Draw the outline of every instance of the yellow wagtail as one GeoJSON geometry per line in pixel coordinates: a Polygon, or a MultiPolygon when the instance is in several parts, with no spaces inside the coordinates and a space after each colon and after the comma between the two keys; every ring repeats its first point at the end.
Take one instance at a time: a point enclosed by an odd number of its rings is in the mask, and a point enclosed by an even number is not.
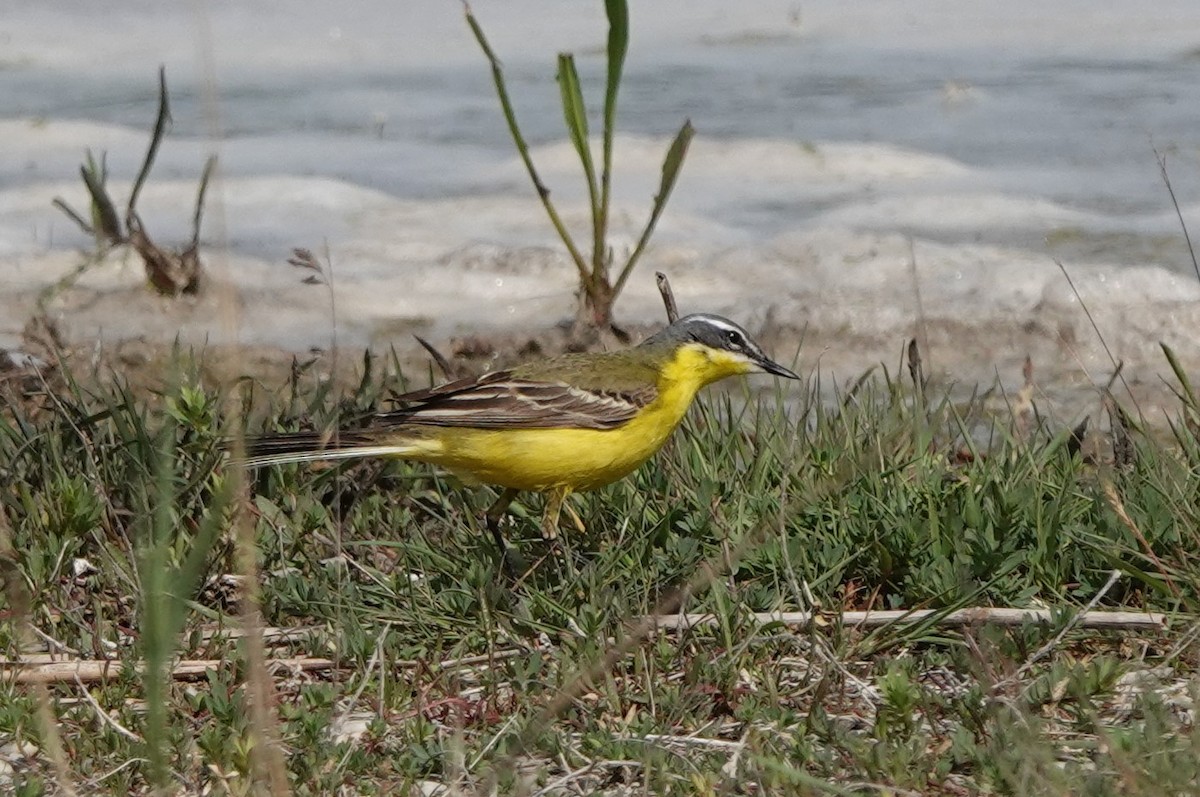
{"type": "Polygon", "coordinates": [[[713,314],[693,314],[678,320],[635,347],[616,352],[570,354],[398,396],[403,408],[381,413],[365,428],[328,433],[304,432],[266,436],[248,441],[248,467],[297,462],[383,456],[432,463],[470,481],[505,488],[485,516],[503,560],[507,550],[499,529],[500,517],[519,491],[536,491],[548,494],[541,532],[553,539],[564,500],[572,492],[598,488],[628,475],[658,451],[681,421],[700,388],[731,375],[762,372],[797,380],[795,373],[771,360],[739,325],[713,314]]]}

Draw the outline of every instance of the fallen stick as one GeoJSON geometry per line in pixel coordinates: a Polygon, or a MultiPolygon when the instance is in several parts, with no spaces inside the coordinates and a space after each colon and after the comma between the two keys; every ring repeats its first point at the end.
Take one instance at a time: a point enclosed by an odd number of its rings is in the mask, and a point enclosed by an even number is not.
{"type": "MultiPolygon", "coordinates": [[[[63,644],[35,627],[32,631],[42,638],[42,643],[24,652],[14,661],[24,664],[46,661],[54,661],[59,662],[73,660],[69,657],[80,652],[63,644]],[[51,646],[62,652],[52,653],[46,652],[51,646]]],[[[265,627],[261,632],[265,642],[285,642],[299,640],[323,630],[323,626],[311,625],[290,627],[265,627]]],[[[245,630],[234,625],[200,629],[200,637],[203,642],[209,643],[219,638],[230,641],[246,637],[245,630]]],[[[120,645],[109,640],[101,640],[101,644],[113,650],[132,643],[127,639],[120,645]]],[[[0,666],[4,666],[6,662],[0,658],[0,666]]]]}
{"type": "MultiPolygon", "coordinates": [[[[1052,611],[1047,609],[994,608],[979,607],[944,613],[937,610],[907,610],[849,611],[838,614],[828,614],[805,612],[773,612],[752,614],[754,620],[760,624],[779,623],[790,627],[807,628],[813,625],[838,624],[843,626],[873,628],[900,622],[918,622],[930,620],[938,627],[984,624],[988,625],[1017,626],[1027,622],[1050,623],[1054,617],[1052,611]]],[[[1166,627],[1166,616],[1160,613],[1128,611],[1087,611],[1075,617],[1074,626],[1082,628],[1122,630],[1141,629],[1161,629],[1166,627]]],[[[647,617],[660,629],[683,629],[716,625],[717,618],[710,614],[673,614],[647,617]]]]}
{"type": "MultiPolygon", "coordinates": [[[[117,677],[123,670],[124,662],[114,659],[70,659],[58,654],[36,652],[23,655],[20,659],[0,659],[0,682],[10,682],[18,684],[72,682],[77,677],[82,682],[95,682],[117,677]]],[[[399,660],[389,663],[389,669],[396,670],[426,668],[432,671],[467,669],[511,658],[521,654],[521,649],[503,649],[494,652],[444,660],[432,663],[416,660],[399,660]]],[[[228,666],[228,661],[220,659],[194,659],[179,661],[172,670],[172,677],[177,680],[187,680],[202,677],[207,670],[228,666]]],[[[307,671],[335,669],[336,661],[324,658],[296,657],[271,659],[267,661],[268,668],[278,667],[307,671]]]]}
{"type": "MultiPolygon", "coordinates": [[[[88,660],[32,661],[0,660],[0,681],[21,684],[35,684],[70,683],[78,680],[88,684],[118,677],[125,671],[126,663],[119,660],[88,660]]],[[[231,660],[215,659],[181,660],[172,667],[171,675],[174,680],[189,680],[203,677],[210,670],[219,670],[231,666],[231,660]]],[[[311,671],[332,669],[336,664],[333,660],[322,658],[298,657],[283,659],[272,659],[266,662],[268,669],[284,668],[293,671],[311,671]]]]}

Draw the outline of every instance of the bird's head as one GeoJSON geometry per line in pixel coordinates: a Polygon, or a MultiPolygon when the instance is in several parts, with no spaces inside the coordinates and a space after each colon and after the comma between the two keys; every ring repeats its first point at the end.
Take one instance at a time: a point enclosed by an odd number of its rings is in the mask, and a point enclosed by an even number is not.
{"type": "Polygon", "coordinates": [[[791,379],[800,379],[795,373],[770,359],[741,326],[718,315],[699,313],[683,317],[645,341],[642,345],[668,348],[673,358],[686,367],[697,371],[698,380],[705,384],[733,375],[764,372],[791,379]]]}

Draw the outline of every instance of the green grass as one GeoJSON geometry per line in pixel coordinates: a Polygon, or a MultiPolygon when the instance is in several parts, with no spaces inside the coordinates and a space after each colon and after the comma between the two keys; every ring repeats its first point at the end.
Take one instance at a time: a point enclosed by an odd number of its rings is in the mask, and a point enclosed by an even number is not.
{"type": "MultiPolygon", "coordinates": [[[[540,498],[526,496],[506,531],[535,569],[518,586],[507,584],[478,517],[493,494],[461,487],[423,466],[371,463],[349,468],[282,467],[255,473],[245,499],[221,453],[229,399],[196,386],[193,366],[181,365],[176,385],[158,396],[136,396],[116,384],[68,385],[39,407],[9,399],[0,414],[0,498],[12,541],[0,642],[8,659],[49,637],[80,659],[111,655],[150,667],[83,688],[69,679],[48,691],[71,783],[79,793],[202,792],[245,794],[263,786],[263,728],[250,709],[256,673],[239,627],[238,516],[251,525],[264,623],[307,629],[293,640],[268,639],[270,657],[329,656],[339,666],[322,672],[272,671],[278,714],[271,722],[295,794],[396,793],[437,782],[453,793],[850,794],[1194,794],[1200,747],[1191,712],[1194,630],[1180,618],[1169,631],[1097,634],[1068,629],[1071,611],[1095,599],[1115,568],[1123,574],[1098,604],[1194,614],[1200,594],[1197,447],[1185,422],[1169,444],[1135,432],[1135,455],[1119,467],[1074,451],[1068,431],[1047,423],[1019,432],[1010,418],[988,417],[980,403],[920,402],[895,383],[872,382],[841,402],[819,402],[815,386],[786,395],[709,395],[660,456],[630,478],[575,502],[589,533],[567,535],[555,551],[537,535],[540,498]],[[909,623],[866,632],[834,623],[839,609],[1047,606],[1063,611],[1051,626],[947,628],[909,623]],[[683,609],[716,614],[714,626],[641,637],[635,623],[691,583],[683,609]],[[816,608],[828,619],[802,631],[755,623],[751,612],[816,608]],[[198,681],[175,681],[161,675],[174,659],[223,660],[198,681]],[[20,584],[28,589],[35,639],[21,635],[20,584]]],[[[58,788],[32,689],[0,684],[0,789],[31,795],[58,788]]],[[[302,373],[249,422],[253,429],[321,425],[371,409],[391,380],[368,379],[341,402],[302,373]]]]}

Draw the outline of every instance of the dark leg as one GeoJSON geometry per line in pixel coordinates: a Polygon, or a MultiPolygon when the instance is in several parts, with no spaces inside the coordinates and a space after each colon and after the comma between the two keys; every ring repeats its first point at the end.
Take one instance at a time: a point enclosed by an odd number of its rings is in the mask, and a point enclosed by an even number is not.
{"type": "Polygon", "coordinates": [[[496,500],[487,510],[485,516],[485,524],[492,535],[500,555],[502,563],[506,570],[511,572],[511,567],[508,556],[508,547],[501,533],[500,524],[503,515],[518,493],[515,489],[508,488],[502,491],[496,500]]]}

